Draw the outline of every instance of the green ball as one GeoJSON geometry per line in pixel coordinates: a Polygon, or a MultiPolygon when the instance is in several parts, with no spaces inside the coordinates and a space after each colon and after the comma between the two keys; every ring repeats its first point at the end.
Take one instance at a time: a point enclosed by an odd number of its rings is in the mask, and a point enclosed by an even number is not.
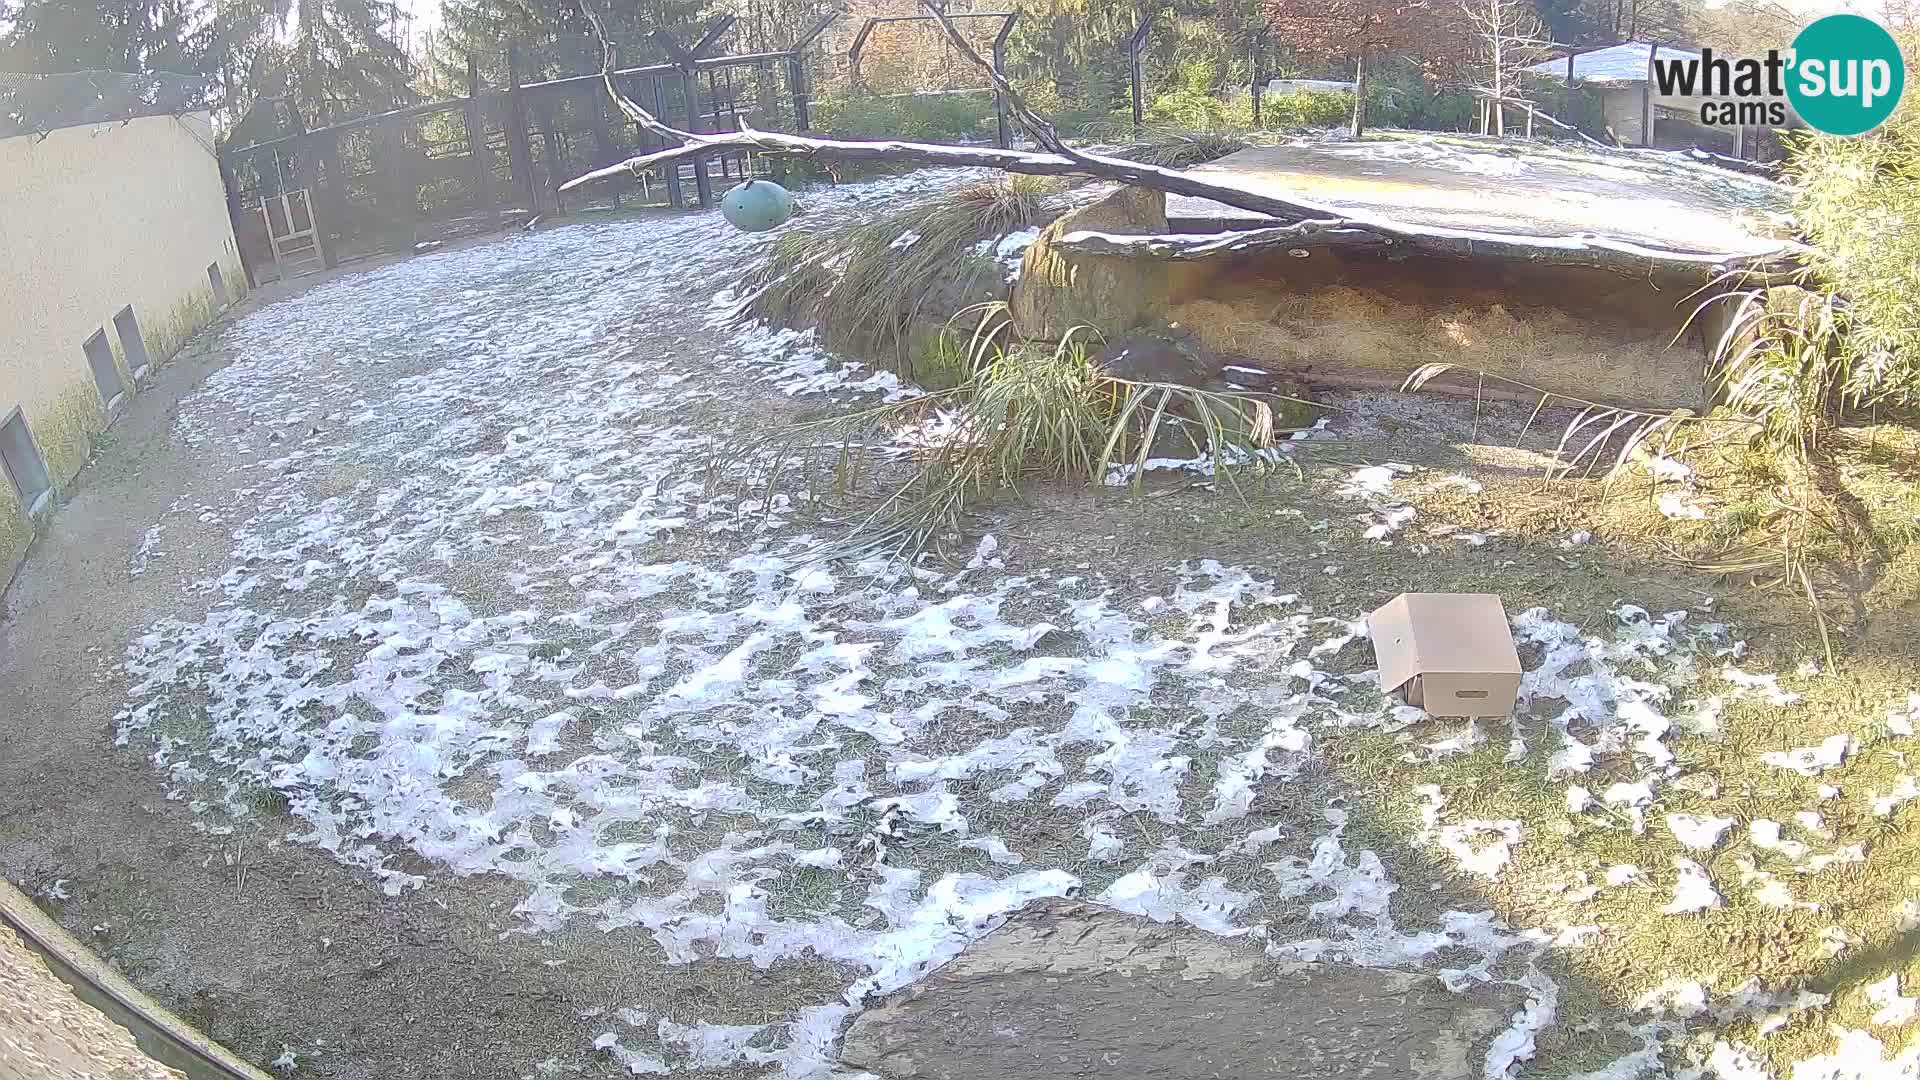
{"type": "Polygon", "coordinates": [[[720,205],[721,213],[728,222],[740,230],[748,232],[761,232],[776,228],[791,218],[795,208],[792,196],[784,187],[770,181],[754,179],[738,184],[723,195],[720,205]]]}

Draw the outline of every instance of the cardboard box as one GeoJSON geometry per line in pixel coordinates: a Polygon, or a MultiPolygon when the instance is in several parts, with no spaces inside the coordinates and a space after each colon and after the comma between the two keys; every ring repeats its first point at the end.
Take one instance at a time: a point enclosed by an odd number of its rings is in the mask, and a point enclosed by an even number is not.
{"type": "Polygon", "coordinates": [[[1383,691],[1390,693],[1404,689],[1408,703],[1438,717],[1509,716],[1516,702],[1521,676],[1521,667],[1502,600],[1494,594],[1403,593],[1367,616],[1367,626],[1374,645],[1383,691]]]}

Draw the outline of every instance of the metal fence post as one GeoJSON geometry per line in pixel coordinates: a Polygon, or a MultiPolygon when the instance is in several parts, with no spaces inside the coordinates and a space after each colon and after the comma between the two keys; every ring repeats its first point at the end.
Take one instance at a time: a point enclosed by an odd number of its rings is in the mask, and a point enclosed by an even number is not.
{"type": "Polygon", "coordinates": [[[1149,10],[1141,18],[1134,31],[1122,46],[1122,51],[1128,58],[1129,92],[1133,128],[1137,134],[1144,125],[1144,78],[1142,56],[1146,39],[1151,29],[1153,13],[1149,10]]]}
{"type": "MultiPolygon", "coordinates": [[[[694,69],[689,66],[682,68],[681,76],[682,90],[685,100],[688,128],[689,133],[704,134],[699,99],[697,77],[694,69]]],[[[704,156],[696,154],[691,159],[698,201],[703,208],[709,206],[712,200],[711,183],[707,170],[704,156]]]]}
{"type": "Polygon", "coordinates": [[[315,222],[315,238],[324,266],[330,269],[337,265],[337,256],[328,226],[334,222],[344,223],[347,218],[347,195],[345,179],[340,160],[338,132],[328,130],[312,137],[317,141],[323,180],[319,192],[320,198],[309,203],[315,222]]]}
{"type": "Polygon", "coordinates": [[[498,226],[499,212],[493,186],[493,169],[486,137],[484,115],[481,102],[482,85],[479,77],[476,58],[469,54],[467,61],[468,94],[463,114],[475,211],[493,226],[498,226]]]}
{"type": "Polygon", "coordinates": [[[811,130],[806,68],[805,59],[797,51],[788,55],[787,61],[789,84],[794,103],[796,131],[803,133],[811,130]]]}
{"type": "Polygon", "coordinates": [[[1263,86],[1261,74],[1262,49],[1257,42],[1250,48],[1250,90],[1251,118],[1255,129],[1263,126],[1262,106],[1263,86]]]}
{"type": "MultiPolygon", "coordinates": [[[[992,47],[992,63],[995,72],[1004,80],[1006,47],[1018,16],[1018,11],[1014,10],[1007,13],[1003,24],[995,38],[992,47]]],[[[1008,115],[1008,107],[1005,95],[996,89],[995,102],[997,145],[1003,149],[1011,148],[1011,136],[1008,115]]]]}
{"type": "Polygon", "coordinates": [[[1649,57],[1642,97],[1642,146],[1653,147],[1655,116],[1652,96],[1655,77],[1656,58],[1659,46],[1659,42],[1651,42],[1649,50],[1649,57]]]}
{"type": "Polygon", "coordinates": [[[235,245],[239,252],[241,266],[250,292],[258,287],[256,275],[242,238],[245,234],[243,230],[243,212],[238,181],[235,171],[232,151],[224,149],[215,156],[224,186],[231,227],[235,236],[235,245]]]}
{"type": "Polygon", "coordinates": [[[508,156],[517,198],[524,194],[530,216],[539,212],[538,186],[534,174],[525,97],[522,90],[518,45],[510,45],[507,54],[509,87],[507,93],[505,116],[508,156]]]}
{"type": "Polygon", "coordinates": [[[564,200],[559,188],[568,178],[569,169],[564,146],[556,131],[552,105],[548,92],[542,91],[533,98],[533,110],[541,132],[547,176],[553,202],[553,208],[556,213],[564,213],[564,200]]]}
{"type": "Polygon", "coordinates": [[[419,183],[414,174],[402,125],[412,122],[410,117],[396,116],[376,123],[373,133],[374,155],[386,163],[380,170],[394,226],[405,231],[407,248],[411,249],[418,239],[417,222],[419,214],[419,183]]]}

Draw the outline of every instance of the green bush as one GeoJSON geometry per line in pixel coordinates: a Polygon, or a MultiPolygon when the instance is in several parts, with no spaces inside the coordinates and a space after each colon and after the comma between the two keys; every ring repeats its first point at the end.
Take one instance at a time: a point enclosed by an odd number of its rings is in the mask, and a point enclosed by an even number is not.
{"type": "Polygon", "coordinates": [[[1247,125],[1235,123],[1230,103],[1210,93],[1184,87],[1156,95],[1146,106],[1144,111],[1147,122],[1154,125],[1198,131],[1211,131],[1229,127],[1247,125]]]}
{"type": "MultiPolygon", "coordinates": [[[[1463,130],[1471,124],[1473,111],[1472,99],[1464,92],[1431,90],[1424,87],[1374,87],[1369,94],[1368,126],[1436,130],[1463,130]]],[[[1240,131],[1254,130],[1250,95],[1242,93],[1226,98],[1184,87],[1157,95],[1144,109],[1149,125],[1201,132],[1240,131]]],[[[1299,91],[1263,94],[1260,131],[1285,132],[1344,126],[1350,120],[1353,98],[1351,91],[1299,91]]]]}
{"type": "MultiPolygon", "coordinates": [[[[1197,132],[1248,131],[1254,129],[1250,94],[1225,98],[1183,87],[1156,96],[1145,108],[1146,121],[1151,126],[1197,132]]],[[[1349,92],[1304,92],[1262,95],[1262,131],[1292,131],[1335,126],[1345,123],[1351,112],[1352,96],[1349,92]]]]}
{"type": "MultiPolygon", "coordinates": [[[[1287,131],[1340,126],[1348,121],[1352,112],[1353,96],[1350,92],[1328,91],[1302,91],[1282,94],[1262,94],[1262,128],[1271,131],[1287,131]]],[[[1244,104],[1251,124],[1251,99],[1244,104]]]]}
{"type": "Polygon", "coordinates": [[[1475,106],[1472,96],[1466,92],[1454,90],[1435,90],[1421,84],[1394,86],[1390,94],[1385,87],[1370,95],[1368,125],[1419,130],[1462,131],[1470,128],[1474,120],[1475,106]]]}
{"type": "Polygon", "coordinates": [[[1857,407],[1884,403],[1902,406],[1920,405],[1920,226],[1920,111],[1909,99],[1883,127],[1858,139],[1806,134],[1792,140],[1789,174],[1795,185],[1794,213],[1813,249],[1807,261],[1820,280],[1844,301],[1845,333],[1840,353],[1846,362],[1841,390],[1846,404],[1857,407]]]}
{"type": "Polygon", "coordinates": [[[814,122],[822,131],[851,138],[898,138],[910,140],[948,142],[969,139],[992,139],[996,133],[992,97],[983,93],[950,93],[885,96],[861,95],[824,99],[815,104],[814,122]]]}

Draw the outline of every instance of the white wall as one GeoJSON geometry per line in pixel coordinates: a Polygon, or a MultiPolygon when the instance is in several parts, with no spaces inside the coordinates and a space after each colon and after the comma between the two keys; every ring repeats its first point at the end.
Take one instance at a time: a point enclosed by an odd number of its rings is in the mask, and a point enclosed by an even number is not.
{"type": "MultiPolygon", "coordinates": [[[[112,319],[122,307],[133,305],[152,361],[162,362],[218,312],[206,268],[220,264],[231,298],[246,288],[230,228],[208,115],[158,116],[0,139],[0,422],[18,406],[25,416],[57,490],[73,480],[109,420],[81,348],[88,337],[104,327],[124,379],[128,374],[112,319]]],[[[0,586],[9,578],[32,533],[11,486],[0,477],[0,586]]]]}

